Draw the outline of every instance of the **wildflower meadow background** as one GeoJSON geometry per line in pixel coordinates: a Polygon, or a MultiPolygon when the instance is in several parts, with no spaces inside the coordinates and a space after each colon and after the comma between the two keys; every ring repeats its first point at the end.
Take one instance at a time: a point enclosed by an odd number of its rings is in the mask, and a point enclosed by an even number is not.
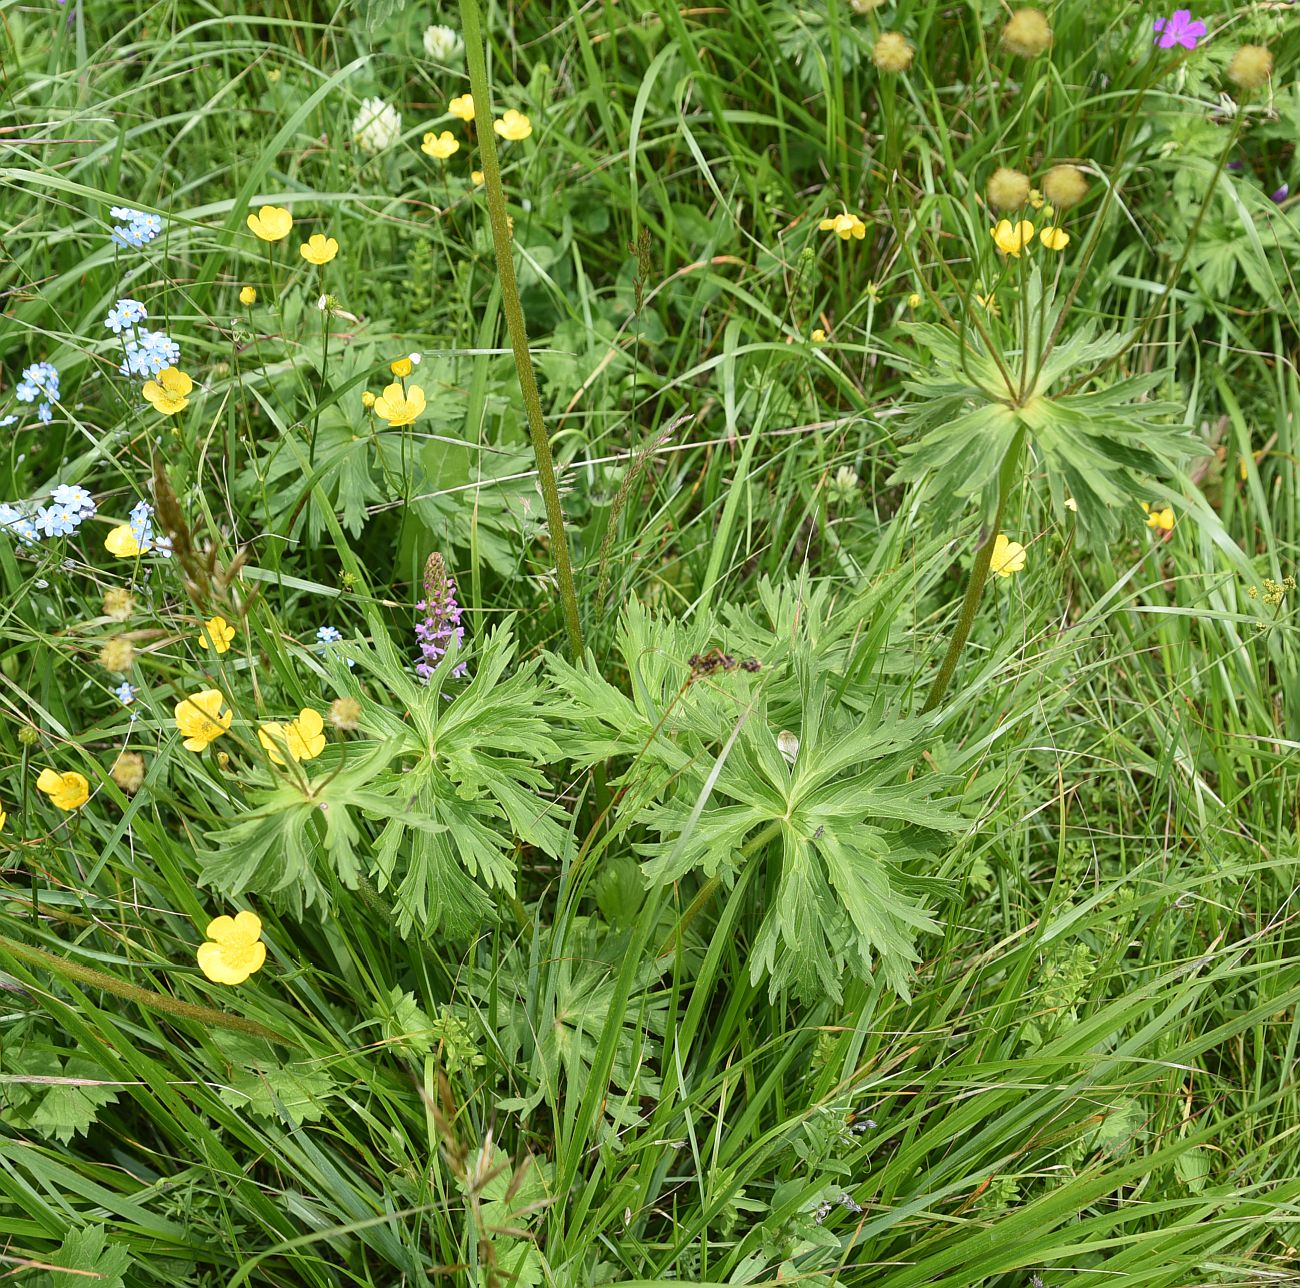
{"type": "Polygon", "coordinates": [[[1300,6],[1279,0],[1157,9],[1124,0],[776,0],[569,2],[0,0],[0,1278],[35,1288],[836,1284],[892,1288],[1136,1288],[1293,1283],[1300,1277],[1298,471],[1300,6]]]}

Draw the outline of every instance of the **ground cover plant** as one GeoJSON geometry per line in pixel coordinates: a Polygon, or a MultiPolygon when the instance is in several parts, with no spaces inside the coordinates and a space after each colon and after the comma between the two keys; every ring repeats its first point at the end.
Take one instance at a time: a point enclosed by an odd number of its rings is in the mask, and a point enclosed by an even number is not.
{"type": "Polygon", "coordinates": [[[736,0],[731,4],[266,3],[0,0],[0,1269],[29,1285],[772,1284],[1050,1288],[1291,1282],[1300,1271],[1297,875],[1297,324],[1300,11],[1276,1],[1152,10],[1123,0],[736,0]]]}

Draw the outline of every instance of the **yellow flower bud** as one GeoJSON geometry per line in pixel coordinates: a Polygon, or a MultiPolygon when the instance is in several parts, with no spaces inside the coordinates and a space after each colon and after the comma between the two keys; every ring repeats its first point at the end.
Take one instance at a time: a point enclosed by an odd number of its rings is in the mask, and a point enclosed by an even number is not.
{"type": "Polygon", "coordinates": [[[1036,56],[1049,48],[1052,42],[1052,30],[1045,16],[1039,10],[1031,8],[1021,8],[1014,13],[1003,30],[1001,40],[1003,47],[1012,54],[1027,58],[1036,56]]]}
{"type": "Polygon", "coordinates": [[[1028,201],[1030,193],[1030,182],[1026,175],[1014,169],[999,166],[989,179],[986,191],[989,202],[996,210],[1007,211],[1019,209],[1028,201]]]}

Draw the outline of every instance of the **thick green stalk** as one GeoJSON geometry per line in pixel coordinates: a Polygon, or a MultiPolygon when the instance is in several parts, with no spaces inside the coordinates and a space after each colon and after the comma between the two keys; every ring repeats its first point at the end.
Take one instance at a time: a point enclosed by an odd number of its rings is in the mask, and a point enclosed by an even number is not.
{"type": "Polygon", "coordinates": [[[986,539],[976,554],[957,623],[941,666],[922,711],[927,712],[935,708],[942,699],[954,674],[959,657],[969,635],[989,570],[997,536],[1000,531],[1006,502],[1018,478],[1025,431],[1023,426],[1017,433],[999,468],[997,508],[994,521],[986,539]]]}
{"type": "Polygon", "coordinates": [[[576,660],[582,657],[583,643],[575,587],[551,450],[532,364],[511,251],[511,237],[496,148],[478,0],[460,0],[460,11],[479,144],[503,307],[513,351],[546,510],[561,602],[571,651],[576,660]]]}
{"type": "Polygon", "coordinates": [[[255,1022],[217,1010],[184,1002],[168,995],[148,990],[121,980],[112,975],[76,963],[42,949],[0,936],[0,954],[7,954],[30,965],[43,966],[61,976],[91,988],[100,990],[176,1019],[192,1021],[205,1028],[218,1027],[284,1045],[298,1045],[291,1040],[255,1022]]]}

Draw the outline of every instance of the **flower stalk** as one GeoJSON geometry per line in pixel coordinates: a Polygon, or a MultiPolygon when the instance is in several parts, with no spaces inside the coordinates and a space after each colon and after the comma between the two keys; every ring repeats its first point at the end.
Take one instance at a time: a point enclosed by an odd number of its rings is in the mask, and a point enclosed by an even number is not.
{"type": "Polygon", "coordinates": [[[1020,475],[1020,462],[1026,429],[1022,426],[1018,431],[999,468],[996,515],[985,540],[976,554],[957,621],[944,658],[922,710],[922,714],[932,711],[943,698],[950,683],[963,648],[969,636],[990,567],[998,534],[1001,530],[1006,503],[1020,475]]]}
{"type": "Polygon", "coordinates": [[[543,496],[570,651],[575,659],[582,658],[583,642],[574,581],[553,459],[528,345],[526,327],[513,265],[511,238],[492,121],[490,95],[478,0],[460,0],[460,12],[485,186],[503,308],[513,351],[543,496]]]}

